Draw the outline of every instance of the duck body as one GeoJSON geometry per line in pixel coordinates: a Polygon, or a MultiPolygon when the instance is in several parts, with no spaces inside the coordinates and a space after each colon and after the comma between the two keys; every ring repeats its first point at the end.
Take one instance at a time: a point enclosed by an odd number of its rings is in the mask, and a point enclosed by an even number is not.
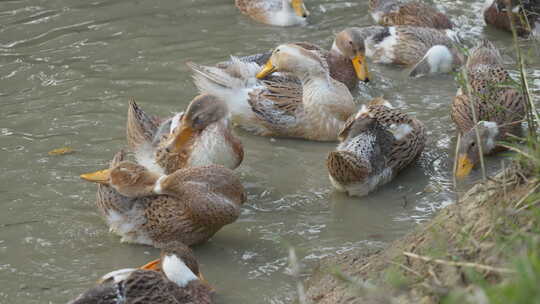
{"type": "Polygon", "coordinates": [[[123,161],[123,153],[119,152],[115,157],[107,174],[114,174],[125,177],[112,179],[108,177],[100,180],[96,177],[99,172],[80,176],[87,180],[99,183],[96,205],[108,224],[111,231],[121,236],[121,242],[149,245],[157,247],[166,242],[179,241],[187,245],[192,245],[205,242],[224,226],[235,221],[240,214],[240,208],[246,199],[244,189],[239,181],[229,169],[215,165],[180,169],[169,175],[162,175],[149,171],[143,166],[123,161]]]}
{"type": "Polygon", "coordinates": [[[341,44],[336,46],[339,51],[346,56],[352,56],[353,52],[363,54],[376,63],[390,64],[411,67],[410,76],[415,77],[430,74],[449,72],[462,64],[464,58],[456,47],[455,34],[452,30],[443,31],[413,26],[399,26],[379,27],[349,28],[338,34],[345,41],[350,41],[349,45],[341,44]]]}
{"type": "Polygon", "coordinates": [[[286,77],[267,77],[269,73],[261,76],[261,67],[255,63],[248,63],[234,59],[232,64],[226,70],[215,67],[207,67],[190,63],[191,67],[195,73],[194,78],[197,86],[201,92],[207,92],[223,98],[231,110],[233,122],[245,129],[259,135],[268,136],[300,138],[323,141],[331,141],[336,139],[338,131],[355,109],[353,98],[345,85],[331,78],[324,60],[319,54],[293,44],[286,44],[275,49],[283,49],[283,55],[277,55],[275,50],[268,62],[279,61],[281,65],[290,67],[276,70],[285,73],[286,77]],[[288,75],[294,75],[298,80],[291,79],[288,75]],[[265,78],[261,81],[256,77],[265,78]],[[279,56],[289,57],[284,59],[279,56]]]}
{"type": "Polygon", "coordinates": [[[162,249],[162,258],[156,262],[152,262],[152,266],[144,266],[139,269],[121,269],[107,274],[102,277],[99,284],[80,295],[68,304],[116,304],[120,303],[127,304],[152,304],[156,303],[171,304],[212,304],[211,288],[199,278],[198,264],[189,248],[182,244],[173,243],[166,245],[168,249],[173,244],[186,253],[175,251],[168,252],[167,249],[162,249]],[[149,267],[156,267],[155,271],[149,267]],[[154,266],[158,262],[160,266],[154,266]],[[163,254],[164,250],[168,254],[163,254]]]}
{"type": "Polygon", "coordinates": [[[364,196],[373,191],[379,186],[389,182],[402,170],[413,162],[420,155],[424,148],[426,139],[425,127],[420,121],[392,108],[389,103],[381,99],[376,99],[365,106],[351,119],[340,133],[340,143],[335,151],[330,153],[327,160],[330,180],[336,189],[354,196],[364,196]]]}
{"type": "Polygon", "coordinates": [[[453,29],[453,24],[449,18],[444,14],[436,9],[422,2],[416,1],[384,0],[369,0],[369,6],[373,19],[379,24],[385,26],[407,25],[439,29],[453,29]]]}
{"type": "Polygon", "coordinates": [[[180,168],[217,164],[233,170],[241,164],[244,154],[241,142],[232,132],[226,106],[219,100],[212,96],[203,95],[195,98],[190,104],[186,112],[179,113],[170,119],[160,119],[146,114],[132,99],[129,104],[127,126],[127,135],[128,147],[136,153],[139,162],[154,168],[162,168],[165,173],[172,173],[180,168]],[[193,121],[197,121],[201,126],[193,127],[193,121]]]}
{"type": "Polygon", "coordinates": [[[484,40],[478,43],[471,51],[465,67],[469,85],[471,89],[470,96],[465,93],[464,89],[460,88],[457,93],[452,105],[451,116],[459,132],[462,136],[458,152],[458,177],[465,177],[479,161],[480,145],[485,156],[502,149],[495,142],[507,138],[508,134],[519,135],[521,131],[521,121],[525,117],[526,103],[522,94],[512,87],[503,85],[512,81],[510,75],[504,68],[502,58],[499,52],[491,42],[484,40]],[[477,142],[476,128],[478,129],[481,142],[477,142]]]}
{"type": "Polygon", "coordinates": [[[487,24],[504,31],[511,32],[512,30],[512,23],[514,24],[516,31],[519,36],[528,36],[530,33],[538,37],[539,33],[540,0],[527,0],[523,1],[511,0],[487,0],[484,5],[483,12],[483,16],[486,23],[487,24]]]}
{"type": "Polygon", "coordinates": [[[307,24],[307,18],[309,14],[302,0],[235,0],[235,3],[238,9],[244,14],[261,23],[278,26],[286,26],[303,25],[307,24]]]}

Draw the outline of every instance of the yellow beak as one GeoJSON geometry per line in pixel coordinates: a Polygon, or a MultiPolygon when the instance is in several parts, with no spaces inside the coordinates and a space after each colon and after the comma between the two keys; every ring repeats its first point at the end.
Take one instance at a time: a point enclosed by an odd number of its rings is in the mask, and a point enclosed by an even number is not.
{"type": "Polygon", "coordinates": [[[457,168],[456,177],[461,178],[463,178],[469,175],[471,171],[474,166],[473,162],[470,159],[466,154],[460,154],[458,159],[458,163],[457,168]]]}
{"type": "Polygon", "coordinates": [[[170,151],[177,153],[180,153],[185,146],[191,139],[194,135],[195,131],[192,127],[183,122],[182,124],[174,134],[175,138],[174,139],[170,145],[170,151]]]}
{"type": "Polygon", "coordinates": [[[304,5],[303,0],[292,0],[292,6],[296,14],[301,17],[305,17],[309,16],[309,12],[306,10],[304,5]]]}
{"type": "Polygon", "coordinates": [[[256,76],[257,79],[262,79],[276,71],[276,67],[273,64],[271,60],[272,59],[269,59],[263,68],[256,76]]]}
{"type": "Polygon", "coordinates": [[[111,170],[109,169],[104,169],[106,170],[102,170],[91,173],[88,173],[80,175],[81,178],[87,181],[103,184],[108,185],[109,183],[109,179],[111,170]]]}
{"type": "Polygon", "coordinates": [[[357,52],[356,56],[352,59],[353,68],[354,68],[357,77],[360,81],[367,82],[369,81],[369,77],[368,66],[364,54],[357,52]]]}

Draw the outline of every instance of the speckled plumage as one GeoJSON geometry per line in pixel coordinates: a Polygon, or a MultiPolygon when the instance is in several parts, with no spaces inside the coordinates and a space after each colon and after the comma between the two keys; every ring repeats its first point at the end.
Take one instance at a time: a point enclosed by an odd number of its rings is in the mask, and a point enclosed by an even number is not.
{"type": "MultiPolygon", "coordinates": [[[[158,303],[163,304],[208,304],[212,303],[210,287],[198,280],[191,281],[185,286],[180,286],[174,282],[162,272],[151,270],[134,270],[125,278],[119,281],[110,278],[85,292],[68,304],[154,304],[158,303]]],[[[186,265],[195,275],[199,275],[198,264],[190,249],[183,245],[179,245],[184,247],[181,253],[174,252],[186,265]]],[[[162,249],[162,257],[167,254],[174,254],[162,249]]]]}
{"type": "MultiPolygon", "coordinates": [[[[518,122],[524,118],[526,106],[524,98],[520,92],[508,85],[512,80],[509,74],[504,68],[502,59],[497,49],[488,40],[481,41],[471,52],[465,67],[471,91],[472,100],[470,100],[464,89],[460,88],[453,102],[451,112],[451,116],[460,133],[465,134],[475,126],[471,105],[471,101],[476,115],[477,121],[489,121],[497,123],[499,130],[498,140],[505,139],[507,132],[516,135],[520,133],[521,125],[512,122],[518,122]]],[[[483,151],[488,153],[491,151],[483,151]]]]}
{"type": "Polygon", "coordinates": [[[353,195],[362,196],[366,195],[377,187],[390,181],[403,169],[410,164],[420,155],[424,148],[426,139],[425,128],[422,122],[403,113],[396,109],[390,108],[386,102],[381,99],[375,99],[367,107],[363,107],[356,116],[351,117],[340,134],[340,142],[336,151],[329,154],[327,162],[330,178],[334,186],[339,190],[353,195]]]}
{"type": "Polygon", "coordinates": [[[300,79],[301,84],[287,76],[283,77],[270,77],[260,82],[254,77],[261,68],[256,63],[246,63],[236,59],[225,69],[189,64],[195,73],[195,83],[201,92],[207,92],[225,98],[231,110],[233,122],[250,131],[263,136],[291,137],[325,141],[336,140],[338,131],[347,119],[356,110],[351,94],[345,85],[333,79],[329,76],[327,64],[318,52],[307,50],[296,44],[287,44],[286,47],[294,52],[296,57],[290,58],[289,65],[295,65],[295,69],[285,70],[277,70],[288,75],[293,74],[300,79]]]}
{"type": "Polygon", "coordinates": [[[453,25],[449,18],[444,14],[436,9],[422,2],[414,1],[388,0],[370,0],[369,3],[371,14],[377,23],[384,26],[407,25],[440,29],[452,29],[453,25]]]}
{"type": "Polygon", "coordinates": [[[500,29],[511,33],[512,23],[512,21],[519,36],[526,36],[533,32],[537,32],[538,23],[540,19],[540,0],[487,0],[483,12],[483,16],[486,23],[500,29]],[[507,5],[510,7],[510,19],[509,17],[507,5]]]}
{"type": "MultiPolygon", "coordinates": [[[[240,208],[246,199],[244,189],[239,181],[230,170],[220,166],[212,165],[210,166],[179,169],[162,180],[161,185],[163,193],[157,193],[150,189],[144,189],[144,185],[137,186],[137,183],[143,183],[145,179],[138,177],[143,175],[146,169],[134,175],[131,187],[139,192],[134,194],[119,192],[115,185],[99,185],[96,204],[101,213],[106,219],[112,231],[122,236],[122,242],[146,244],[155,246],[160,243],[172,241],[180,241],[188,245],[205,242],[224,226],[235,221],[240,213],[240,208]]],[[[119,151],[111,165],[112,170],[122,164],[123,156],[119,151]]],[[[154,175],[150,182],[151,186],[159,176],[154,175]]]]}

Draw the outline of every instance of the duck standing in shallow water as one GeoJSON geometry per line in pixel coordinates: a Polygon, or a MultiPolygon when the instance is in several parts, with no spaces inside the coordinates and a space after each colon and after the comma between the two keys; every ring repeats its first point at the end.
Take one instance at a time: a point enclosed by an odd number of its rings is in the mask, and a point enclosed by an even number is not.
{"type": "Polygon", "coordinates": [[[453,24],[446,15],[434,8],[422,2],[416,1],[386,0],[369,0],[369,9],[374,20],[379,24],[384,26],[407,25],[432,28],[441,30],[453,28],[453,24]]]}
{"type": "Polygon", "coordinates": [[[487,0],[484,5],[483,16],[486,23],[504,31],[511,32],[513,23],[519,36],[527,36],[531,33],[536,36],[540,36],[540,0],[487,0]],[[512,17],[512,22],[510,20],[512,17]]]}
{"type": "Polygon", "coordinates": [[[362,70],[368,74],[366,56],[376,63],[390,64],[413,67],[409,75],[413,77],[438,73],[447,73],[460,66],[463,62],[463,57],[456,46],[455,36],[451,30],[446,32],[428,28],[409,26],[393,26],[389,27],[375,26],[360,28],[348,28],[337,34],[336,42],[335,49],[345,56],[351,59],[356,66],[356,70],[362,70]]]}
{"type": "Polygon", "coordinates": [[[147,114],[136,104],[134,100],[130,100],[128,112],[127,127],[127,141],[131,150],[136,152],[140,163],[150,166],[156,164],[168,174],[172,173],[181,168],[215,164],[224,166],[230,169],[234,169],[239,166],[243,159],[244,152],[241,142],[233,133],[231,129],[228,109],[223,100],[215,96],[206,94],[195,97],[188,106],[186,111],[160,123],[160,120],[147,114]]]}
{"type": "Polygon", "coordinates": [[[306,25],[309,13],[305,6],[303,0],[235,0],[235,3],[239,10],[244,14],[259,22],[271,25],[282,26],[306,25]]]}
{"type": "Polygon", "coordinates": [[[120,152],[115,155],[109,169],[81,175],[84,180],[99,183],[96,205],[107,221],[111,231],[122,236],[122,242],[150,245],[157,247],[164,243],[178,241],[188,245],[198,244],[206,241],[225,225],[232,223],[239,217],[241,205],[246,201],[246,195],[242,184],[232,171],[221,166],[214,165],[202,167],[193,167],[180,169],[169,175],[161,175],[151,171],[140,165],[123,160],[124,154],[120,152]]]}
{"type": "Polygon", "coordinates": [[[477,44],[471,51],[465,67],[469,84],[471,90],[470,94],[471,98],[460,88],[452,104],[451,115],[461,136],[460,144],[458,148],[458,165],[456,177],[464,177],[469,175],[474,166],[480,162],[480,150],[485,156],[503,148],[497,146],[496,142],[507,138],[508,134],[521,135],[521,122],[525,115],[526,105],[524,97],[518,90],[504,85],[513,81],[503,66],[502,58],[499,52],[491,42],[484,40],[477,44]],[[474,109],[477,122],[475,125],[472,107],[474,109]],[[479,132],[480,142],[477,141],[476,129],[479,132]]]}
{"type": "Polygon", "coordinates": [[[372,101],[361,109],[355,116],[350,119],[339,135],[340,143],[335,151],[330,153],[327,160],[327,165],[330,179],[335,188],[352,196],[365,196],[379,186],[389,182],[402,170],[419,157],[425,146],[426,136],[424,124],[418,120],[407,115],[396,109],[393,109],[389,103],[380,97],[372,101]]]}
{"type": "Polygon", "coordinates": [[[331,78],[325,60],[316,52],[311,51],[294,44],[285,44],[277,47],[262,70],[260,66],[254,63],[248,63],[237,60],[227,71],[220,68],[202,66],[191,63],[188,65],[193,69],[195,82],[200,91],[212,94],[224,99],[229,107],[234,123],[249,131],[262,136],[288,137],[322,141],[333,141],[337,139],[338,132],[350,115],[355,112],[355,104],[351,94],[345,85],[331,78]],[[262,81],[258,80],[266,77],[276,71],[291,74],[300,80],[301,86],[289,80],[276,80],[270,79],[262,81]]]}
{"type": "Polygon", "coordinates": [[[116,304],[120,303],[127,304],[208,304],[212,303],[211,297],[212,289],[202,278],[198,263],[191,250],[185,244],[173,242],[162,247],[161,258],[138,269],[125,269],[117,270],[107,274],[100,279],[99,285],[90,289],[79,296],[68,304],[116,304]]]}

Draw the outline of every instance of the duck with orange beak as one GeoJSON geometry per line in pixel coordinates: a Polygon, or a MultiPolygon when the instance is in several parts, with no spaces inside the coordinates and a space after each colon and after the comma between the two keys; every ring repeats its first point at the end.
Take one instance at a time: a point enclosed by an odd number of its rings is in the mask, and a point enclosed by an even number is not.
{"type": "Polygon", "coordinates": [[[458,164],[456,174],[457,178],[463,178],[469,175],[472,170],[480,161],[480,154],[488,155],[505,149],[496,143],[507,139],[509,135],[521,135],[521,122],[525,116],[526,102],[522,94],[515,88],[501,84],[513,82],[510,75],[504,68],[502,57],[499,52],[492,43],[486,40],[482,40],[470,51],[470,55],[464,68],[467,74],[468,86],[471,90],[469,95],[464,93],[464,89],[459,88],[452,105],[451,116],[461,136],[458,149],[458,164]]]}
{"type": "Polygon", "coordinates": [[[191,249],[182,243],[172,242],[162,246],[160,259],[153,261],[137,269],[132,268],[116,270],[105,275],[99,280],[98,285],[90,289],[79,296],[68,304],[92,304],[96,303],[107,304],[115,304],[119,303],[130,304],[152,304],[156,303],[169,304],[208,304],[212,303],[213,290],[200,273],[198,263],[191,249]]]}
{"type": "Polygon", "coordinates": [[[266,24],[280,26],[285,26],[304,25],[307,23],[307,19],[309,15],[309,11],[307,10],[303,0],[236,0],[235,3],[238,9],[244,14],[259,22],[266,24]]]}
{"type": "Polygon", "coordinates": [[[205,242],[226,225],[234,222],[240,214],[240,208],[246,200],[246,194],[241,183],[231,170],[217,165],[184,168],[166,176],[152,171],[141,165],[125,161],[123,152],[119,152],[115,156],[109,169],[81,175],[82,179],[99,184],[96,205],[105,218],[111,230],[122,237],[122,242],[150,245],[157,247],[161,244],[174,241],[181,242],[188,246],[205,242]]]}
{"type": "Polygon", "coordinates": [[[181,168],[216,164],[231,169],[238,167],[242,161],[244,153],[241,141],[234,135],[229,118],[229,111],[223,100],[213,95],[204,94],[195,97],[190,103],[185,112],[176,115],[160,124],[158,119],[146,114],[132,99],[129,105],[127,125],[127,133],[128,145],[136,154],[139,162],[149,166],[158,165],[167,175],[181,168]]]}

